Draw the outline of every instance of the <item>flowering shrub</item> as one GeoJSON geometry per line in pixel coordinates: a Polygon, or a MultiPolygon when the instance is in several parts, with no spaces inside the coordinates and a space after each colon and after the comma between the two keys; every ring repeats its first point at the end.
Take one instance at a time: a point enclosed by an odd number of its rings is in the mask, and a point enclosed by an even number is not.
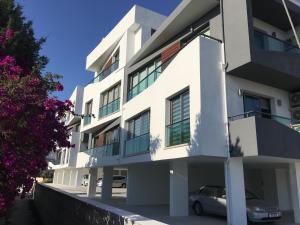
{"type": "MultiPolygon", "coordinates": [[[[50,74],[42,76],[40,71],[43,65],[38,64],[39,60],[29,60],[25,57],[15,56],[8,53],[13,53],[10,47],[21,43],[16,43],[14,30],[8,28],[0,30],[0,132],[0,215],[3,215],[11,205],[19,189],[23,185],[26,192],[31,188],[33,179],[39,172],[47,167],[47,163],[45,158],[50,152],[62,147],[70,147],[68,140],[68,132],[62,121],[63,118],[72,105],[68,100],[64,102],[49,96],[53,91],[63,91],[63,86],[57,80],[58,76],[50,74]],[[25,62],[31,62],[31,65],[25,62]]],[[[15,51],[17,56],[19,52],[15,51]]]]}

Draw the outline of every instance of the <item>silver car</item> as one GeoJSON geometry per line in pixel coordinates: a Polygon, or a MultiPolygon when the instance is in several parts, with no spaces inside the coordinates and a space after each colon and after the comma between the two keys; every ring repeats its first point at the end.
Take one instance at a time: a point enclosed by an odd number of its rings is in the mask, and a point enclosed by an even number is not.
{"type": "MultiPolygon", "coordinates": [[[[124,176],[113,176],[113,178],[112,187],[125,188],[126,188],[126,184],[127,178],[124,176]]],[[[99,178],[97,182],[97,186],[100,187],[102,187],[102,178],[99,178]]]]}
{"type": "MultiPolygon", "coordinates": [[[[207,185],[202,187],[197,191],[190,193],[189,198],[190,204],[192,208],[196,215],[201,215],[206,213],[223,216],[227,216],[226,205],[226,195],[225,188],[221,186],[209,186],[207,185]]],[[[281,211],[276,207],[268,204],[264,201],[260,199],[252,193],[246,190],[246,199],[247,215],[247,219],[252,222],[273,222],[280,219],[282,215],[281,211]]]]}

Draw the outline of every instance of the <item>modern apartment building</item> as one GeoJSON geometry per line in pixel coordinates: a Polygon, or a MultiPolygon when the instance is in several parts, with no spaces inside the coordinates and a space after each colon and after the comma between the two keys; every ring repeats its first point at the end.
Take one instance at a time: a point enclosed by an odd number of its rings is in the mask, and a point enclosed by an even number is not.
{"type": "MultiPolygon", "coordinates": [[[[126,205],[169,205],[169,216],[189,216],[189,192],[197,190],[203,185],[217,185],[226,187],[227,212],[228,224],[237,225],[247,224],[245,188],[250,190],[264,200],[279,207],[283,212],[291,212],[295,222],[300,223],[300,134],[297,130],[300,120],[300,52],[283,3],[278,0],[183,0],[168,18],[135,5],[87,57],[86,69],[94,73],[94,79],[84,88],[77,87],[71,98],[76,102],[74,111],[79,115],[66,120],[72,131],[71,139],[76,148],[61,151],[63,165],[55,166],[54,183],[75,186],[79,186],[84,175],[89,173],[87,194],[90,198],[96,194],[96,179],[103,176],[101,199],[112,198],[112,178],[115,170],[121,168],[127,171],[127,188],[126,205]]],[[[286,1],[286,5],[296,30],[300,33],[300,6],[294,1],[286,1]]],[[[268,212],[258,212],[262,218],[268,218],[268,212]]]]}

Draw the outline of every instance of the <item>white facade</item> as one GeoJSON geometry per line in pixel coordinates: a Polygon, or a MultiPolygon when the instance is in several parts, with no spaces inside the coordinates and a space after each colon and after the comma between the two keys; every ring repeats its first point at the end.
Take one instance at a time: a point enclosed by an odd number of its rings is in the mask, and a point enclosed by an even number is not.
{"type": "MultiPolygon", "coordinates": [[[[289,91],[234,76],[226,73],[224,44],[216,38],[198,34],[192,28],[186,36],[182,35],[172,39],[177,28],[179,33],[193,21],[191,17],[206,14],[203,9],[197,14],[195,6],[202,3],[192,0],[182,2],[168,18],[138,6],[134,6],[125,16],[87,57],[86,69],[94,73],[94,81],[82,89],[76,88],[71,98],[76,98],[75,112],[82,115],[79,132],[72,132],[71,142],[77,143],[74,151],[65,151],[66,162],[55,168],[54,183],[75,186],[80,185],[84,175],[89,174],[87,193],[88,197],[93,197],[96,192],[96,180],[103,177],[102,200],[110,199],[112,194],[112,181],[115,171],[127,171],[127,205],[150,205],[169,204],[170,216],[189,216],[189,192],[194,191],[204,185],[226,186],[228,224],[237,225],[247,224],[245,189],[249,189],[261,198],[285,211],[294,210],[295,221],[299,221],[299,201],[291,198],[291,194],[295,194],[299,199],[299,160],[293,157],[261,155],[255,148],[259,144],[249,141],[246,146],[235,146],[242,148],[245,152],[237,157],[231,157],[231,148],[228,118],[233,118],[237,115],[245,116],[246,96],[252,96],[267,102],[267,109],[268,119],[272,119],[274,115],[289,120],[291,116],[289,98],[289,91]],[[176,104],[175,100],[178,95],[181,121],[172,123],[176,115],[176,104]],[[180,143],[172,144],[172,137],[177,135],[175,127],[180,123],[180,143]],[[183,119],[185,110],[183,95],[188,96],[188,116],[183,119]],[[150,76],[158,73],[158,77],[150,84],[150,76]],[[129,98],[135,87],[138,93],[129,98]],[[184,129],[183,121],[188,121],[188,125],[184,129]],[[155,69],[151,72],[149,65],[154,65],[155,69]],[[147,66],[146,78],[142,73],[147,66]],[[188,142],[182,137],[188,134],[188,142]],[[179,42],[181,47],[174,50],[179,42]],[[168,54],[172,55],[164,61],[168,54]],[[147,147],[144,152],[145,140],[147,147]],[[138,78],[134,81],[135,73],[138,78]]],[[[291,38],[290,33],[285,32],[258,19],[253,18],[254,26],[270,35],[276,31],[277,37],[285,40],[291,38]]],[[[206,4],[207,11],[215,7],[217,3],[206,4]]],[[[76,122],[76,116],[70,119],[67,125],[76,122]]],[[[245,127],[247,131],[253,127],[245,127]]]]}

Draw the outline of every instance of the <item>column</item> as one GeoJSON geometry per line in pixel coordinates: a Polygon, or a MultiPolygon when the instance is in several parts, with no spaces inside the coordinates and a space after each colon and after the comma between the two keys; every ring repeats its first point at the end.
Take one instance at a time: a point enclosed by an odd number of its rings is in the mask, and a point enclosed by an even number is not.
{"type": "Polygon", "coordinates": [[[57,178],[58,178],[57,174],[57,170],[54,170],[53,179],[53,184],[57,184],[57,178]]]}
{"type": "Polygon", "coordinates": [[[75,187],[80,187],[82,182],[83,176],[83,170],[81,169],[76,169],[75,180],[75,187]]]}
{"type": "Polygon", "coordinates": [[[87,190],[87,197],[94,197],[96,195],[96,191],[97,175],[97,168],[90,168],[89,171],[88,185],[87,190]]]}
{"type": "Polygon", "coordinates": [[[289,166],[290,178],[292,202],[292,207],[294,211],[294,217],[295,223],[300,223],[300,181],[300,162],[294,162],[296,163],[291,163],[289,166]]]}
{"type": "Polygon", "coordinates": [[[244,175],[243,166],[243,162],[242,157],[234,157],[225,161],[224,171],[225,170],[226,195],[227,207],[227,224],[234,225],[247,225],[246,203],[245,194],[244,175]]]}
{"type": "Polygon", "coordinates": [[[111,199],[112,195],[112,191],[113,171],[113,167],[103,167],[103,175],[102,186],[101,199],[104,200],[111,199]]]}
{"type": "Polygon", "coordinates": [[[188,198],[188,164],[187,160],[179,159],[181,160],[175,160],[171,161],[170,166],[170,216],[188,216],[189,211],[188,198]]]}
{"type": "Polygon", "coordinates": [[[287,169],[275,169],[276,181],[277,192],[278,202],[279,209],[284,211],[289,210],[291,210],[291,200],[290,196],[289,179],[289,173],[287,169]]]}

